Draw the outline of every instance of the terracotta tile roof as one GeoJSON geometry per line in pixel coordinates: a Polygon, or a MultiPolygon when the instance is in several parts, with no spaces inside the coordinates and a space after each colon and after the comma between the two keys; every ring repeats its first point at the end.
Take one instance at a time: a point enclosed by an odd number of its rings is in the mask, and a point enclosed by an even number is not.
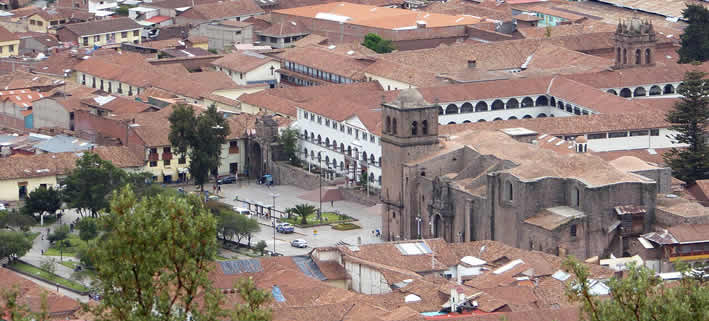
{"type": "Polygon", "coordinates": [[[49,98],[43,98],[46,99],[51,99],[55,101],[63,107],[69,112],[73,112],[77,110],[89,110],[89,108],[81,104],[82,99],[90,98],[95,96],[94,94],[97,90],[93,88],[81,87],[76,88],[76,89],[69,91],[64,95],[63,93],[55,95],[49,98]]]}
{"type": "Polygon", "coordinates": [[[38,154],[24,157],[22,161],[18,163],[15,159],[7,158],[0,158],[0,179],[30,178],[35,177],[42,177],[58,175],[63,175],[67,173],[75,167],[75,163],[78,158],[77,154],[69,152],[70,153],[52,153],[38,154]]]}
{"type": "Polygon", "coordinates": [[[343,2],[332,2],[323,4],[287,9],[273,11],[284,15],[289,15],[319,19],[333,19],[328,16],[342,17],[346,17],[346,24],[358,25],[386,29],[409,28],[416,25],[417,21],[425,21],[427,28],[431,28],[451,26],[459,26],[479,23],[481,19],[471,16],[465,15],[457,16],[434,13],[419,12],[401,9],[380,7],[343,2]]]}
{"type": "Polygon", "coordinates": [[[44,87],[60,86],[64,81],[22,71],[14,71],[16,72],[0,76],[0,90],[34,89],[41,89],[44,87]]]}
{"type": "Polygon", "coordinates": [[[15,105],[20,108],[30,108],[34,101],[44,98],[45,94],[42,93],[24,89],[20,90],[0,91],[0,101],[4,101],[9,100],[15,105]]]}
{"type": "Polygon", "coordinates": [[[0,27],[0,41],[4,42],[7,41],[20,40],[20,39],[16,34],[11,32],[3,27],[0,27]]]}
{"type": "Polygon", "coordinates": [[[621,157],[630,156],[638,158],[650,163],[661,167],[664,166],[664,160],[663,155],[671,150],[671,148],[656,148],[651,150],[647,149],[641,149],[625,150],[602,152],[592,152],[592,154],[596,155],[602,158],[607,161],[612,161],[621,157]]]}
{"type": "MultiPolygon", "coordinates": [[[[14,286],[18,286],[20,293],[18,303],[27,305],[32,312],[41,312],[42,298],[43,294],[46,294],[47,311],[52,315],[61,315],[68,314],[68,317],[80,309],[79,302],[68,297],[51,292],[45,290],[33,282],[24,278],[18,274],[5,268],[0,268],[0,288],[5,290],[10,289],[14,286]]],[[[2,298],[0,298],[0,306],[6,306],[2,298]]]]}
{"type": "Polygon", "coordinates": [[[46,9],[40,10],[35,13],[47,21],[51,21],[65,19],[70,21],[73,20],[86,21],[94,18],[94,14],[90,13],[85,10],[81,10],[66,8],[44,8],[46,9]]]}
{"type": "Polygon", "coordinates": [[[282,22],[273,24],[268,28],[263,30],[257,31],[257,34],[271,36],[282,36],[297,35],[308,34],[311,32],[302,24],[297,23],[294,21],[289,21],[287,22],[282,22]]]}
{"type": "Polygon", "coordinates": [[[293,43],[293,46],[298,47],[304,47],[316,45],[320,45],[324,43],[328,40],[328,38],[320,35],[314,34],[310,34],[300,39],[293,43]]]}
{"type": "MultiPolygon", "coordinates": [[[[116,119],[133,120],[136,125],[132,127],[132,129],[148,147],[170,146],[171,144],[169,140],[170,124],[168,118],[172,112],[173,108],[172,105],[163,108],[157,112],[147,112],[132,114],[124,114],[112,116],[116,119]]],[[[199,108],[195,110],[199,113],[199,108]]]]}
{"type": "MultiPolygon", "coordinates": [[[[270,13],[265,15],[253,16],[243,20],[240,22],[250,24],[253,26],[253,30],[254,32],[266,29],[270,27],[271,26],[270,17],[270,13]]],[[[238,26],[236,27],[240,27],[242,26],[238,26]]]]}
{"type": "MultiPolygon", "coordinates": [[[[351,321],[382,321],[379,315],[386,313],[387,311],[368,303],[356,302],[346,302],[331,304],[314,306],[286,308],[277,310],[273,317],[273,321],[308,321],[312,320],[325,321],[340,321],[344,320],[351,321]]],[[[423,320],[423,317],[420,316],[410,320],[423,320]]]]}
{"type": "Polygon", "coordinates": [[[36,13],[37,12],[42,10],[41,8],[31,5],[25,7],[16,9],[10,11],[15,17],[19,17],[21,18],[28,17],[36,13]]]}
{"type": "Polygon", "coordinates": [[[176,63],[177,64],[167,64],[155,65],[156,68],[167,74],[171,74],[175,76],[188,77],[189,77],[190,73],[184,66],[184,65],[176,63]]]}
{"type": "Polygon", "coordinates": [[[348,277],[346,272],[343,266],[336,261],[322,261],[315,259],[313,259],[316,264],[325,277],[329,280],[344,280],[348,277]]]}
{"type": "Polygon", "coordinates": [[[369,59],[356,55],[347,55],[347,53],[339,53],[327,48],[316,46],[307,46],[309,47],[291,48],[286,50],[282,53],[278,55],[283,61],[288,61],[342,76],[355,80],[364,79],[363,72],[373,62],[369,59]]]}
{"type": "MultiPolygon", "coordinates": [[[[597,33],[601,32],[604,33],[615,32],[616,26],[608,23],[587,21],[579,24],[574,24],[560,25],[549,27],[551,32],[551,37],[575,36],[590,33],[597,33]]],[[[519,28],[518,31],[526,38],[540,39],[547,38],[547,28],[519,28]]]]}
{"type": "Polygon", "coordinates": [[[149,3],[143,4],[148,7],[164,8],[169,9],[173,9],[186,7],[190,7],[194,5],[199,5],[217,2],[221,0],[164,0],[160,1],[156,1],[149,3]]]}
{"type": "Polygon", "coordinates": [[[238,139],[247,136],[251,130],[256,128],[256,124],[258,116],[253,114],[241,113],[242,114],[233,115],[227,118],[228,123],[230,128],[230,133],[227,137],[228,140],[238,139]]]}
{"type": "Polygon", "coordinates": [[[508,312],[488,314],[475,314],[456,317],[447,318],[444,320],[459,321],[498,321],[502,319],[509,321],[547,321],[552,320],[575,321],[581,320],[578,308],[566,308],[562,309],[534,310],[516,312],[508,312]]]}
{"type": "Polygon", "coordinates": [[[428,12],[439,13],[443,14],[456,15],[466,14],[475,16],[488,18],[503,21],[507,21],[511,20],[512,14],[511,10],[508,6],[504,6],[489,7],[475,3],[471,1],[457,0],[451,0],[444,2],[434,2],[421,10],[428,12]]]}
{"type": "Polygon", "coordinates": [[[665,114],[661,112],[649,111],[626,114],[600,114],[566,117],[542,118],[514,120],[509,120],[489,122],[478,122],[466,124],[448,125],[440,126],[439,131],[443,134],[453,134],[468,130],[497,130],[507,128],[526,128],[541,133],[545,133],[551,135],[579,135],[602,132],[624,131],[640,129],[667,128],[671,125],[665,119],[665,114]]]}
{"type": "Polygon", "coordinates": [[[566,75],[567,78],[590,85],[597,88],[619,88],[650,84],[680,82],[683,80],[686,72],[693,70],[709,71],[709,64],[703,64],[699,66],[677,64],[665,66],[638,68],[633,68],[592,73],[587,73],[571,75],[566,75]]]}
{"type": "Polygon", "coordinates": [[[160,40],[152,41],[145,41],[141,43],[141,46],[157,49],[160,49],[173,48],[181,45],[180,42],[184,43],[182,39],[178,38],[173,38],[169,39],[160,40]]]}
{"type": "Polygon", "coordinates": [[[159,16],[154,16],[150,18],[145,20],[146,22],[155,23],[160,23],[172,19],[169,17],[165,16],[161,16],[157,15],[159,16]]]}
{"type": "MultiPolygon", "coordinates": [[[[371,262],[405,269],[419,273],[422,272],[427,272],[432,270],[431,254],[415,255],[405,255],[395,246],[397,243],[390,243],[372,244],[359,246],[359,251],[354,251],[344,245],[337,248],[345,255],[371,262]]],[[[424,240],[428,247],[438,245],[434,251],[436,257],[447,255],[446,251],[450,251],[448,247],[437,243],[446,243],[441,239],[424,240]]],[[[436,270],[447,269],[447,265],[442,263],[434,258],[434,267],[436,270]]],[[[402,243],[415,243],[420,241],[407,241],[402,243]]]]}
{"type": "Polygon", "coordinates": [[[73,33],[79,36],[91,35],[104,33],[125,31],[130,30],[141,29],[142,27],[130,18],[124,17],[126,18],[117,18],[100,20],[88,22],[69,24],[63,26],[73,33]]]}
{"type": "Polygon", "coordinates": [[[643,104],[638,100],[626,100],[625,98],[600,91],[595,88],[567,78],[561,77],[555,77],[550,82],[548,94],[557,97],[557,100],[565,100],[601,113],[630,113],[648,111],[647,106],[643,104]]]}
{"type": "Polygon", "coordinates": [[[93,149],[94,153],[98,154],[101,159],[110,161],[114,166],[121,168],[130,168],[141,167],[145,165],[143,158],[143,155],[139,155],[129,148],[124,146],[98,146],[93,149]]]}
{"type": "Polygon", "coordinates": [[[538,5],[532,5],[530,6],[525,6],[523,11],[528,11],[540,13],[557,17],[563,18],[569,21],[576,22],[586,19],[586,16],[578,15],[573,13],[544,6],[538,5]]]}
{"type": "Polygon", "coordinates": [[[231,89],[235,89],[241,87],[234,82],[229,76],[222,72],[212,71],[204,71],[198,72],[188,73],[186,78],[190,79],[195,83],[200,84],[209,93],[218,90],[231,89]]]}
{"type": "Polygon", "coordinates": [[[195,5],[195,6],[179,15],[181,17],[196,19],[211,20],[228,18],[240,16],[263,14],[264,10],[253,0],[224,0],[226,1],[221,1],[195,5]]]}
{"type": "Polygon", "coordinates": [[[222,67],[234,71],[245,73],[253,70],[261,66],[274,60],[273,58],[256,53],[245,51],[238,51],[226,55],[212,62],[211,65],[222,67]]]}
{"type": "Polygon", "coordinates": [[[709,224],[682,224],[684,225],[679,225],[668,227],[668,231],[676,238],[679,243],[688,243],[705,241],[709,241],[709,224]]]}
{"type": "Polygon", "coordinates": [[[140,113],[152,108],[150,105],[137,101],[132,98],[128,98],[120,96],[107,96],[110,97],[114,97],[112,100],[104,104],[100,104],[93,98],[82,99],[82,103],[93,107],[102,109],[107,110],[114,114],[129,114],[140,113]]]}

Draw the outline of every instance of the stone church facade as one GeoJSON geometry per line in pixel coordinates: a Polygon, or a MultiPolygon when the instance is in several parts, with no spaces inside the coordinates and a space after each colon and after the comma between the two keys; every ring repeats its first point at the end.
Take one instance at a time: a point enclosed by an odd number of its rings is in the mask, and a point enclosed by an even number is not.
{"type": "Polygon", "coordinates": [[[437,106],[426,102],[416,89],[403,90],[395,101],[382,105],[384,127],[382,134],[383,179],[381,197],[384,205],[382,214],[383,238],[392,240],[441,237],[450,242],[458,242],[490,239],[523,249],[533,249],[559,255],[569,254],[584,258],[611,253],[622,255],[629,236],[649,231],[654,215],[657,186],[654,180],[619,170],[596,156],[587,155],[584,148],[576,148],[564,154],[521,141],[505,133],[484,131],[465,133],[452,137],[438,137],[437,106]],[[634,208],[633,215],[624,216],[623,208],[634,208]]]}

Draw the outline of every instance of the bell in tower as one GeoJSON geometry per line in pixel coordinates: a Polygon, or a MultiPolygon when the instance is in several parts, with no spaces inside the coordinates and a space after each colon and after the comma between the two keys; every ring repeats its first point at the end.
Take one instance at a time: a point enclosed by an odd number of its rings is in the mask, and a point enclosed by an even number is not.
{"type": "Polygon", "coordinates": [[[614,37],[615,45],[615,60],[614,69],[619,69],[646,66],[655,66],[656,35],[652,23],[646,20],[644,21],[636,17],[632,17],[629,21],[619,21],[614,37]]]}

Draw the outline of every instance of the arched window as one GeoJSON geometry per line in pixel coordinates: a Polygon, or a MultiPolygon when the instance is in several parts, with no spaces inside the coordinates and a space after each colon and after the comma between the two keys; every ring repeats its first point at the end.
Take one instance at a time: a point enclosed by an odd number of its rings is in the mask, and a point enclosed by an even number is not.
{"type": "Polygon", "coordinates": [[[650,88],[649,93],[650,96],[660,95],[662,94],[662,90],[659,86],[655,85],[650,88]]]}
{"type": "Polygon", "coordinates": [[[314,153],[311,149],[310,156],[311,157],[309,158],[314,159],[314,153]]]}
{"type": "Polygon", "coordinates": [[[344,170],[344,162],[342,161],[340,161],[340,170],[344,170]]]}
{"type": "Polygon", "coordinates": [[[617,97],[618,93],[617,94],[616,90],[613,89],[609,89],[608,91],[607,89],[607,93],[614,95],[616,95],[617,97]]]}
{"type": "Polygon", "coordinates": [[[508,182],[505,183],[505,189],[504,194],[505,200],[510,201],[511,201],[514,199],[514,195],[512,183],[508,181],[508,182]]]}
{"type": "Polygon", "coordinates": [[[553,97],[551,97],[549,101],[549,106],[556,106],[556,99],[553,97]]]}
{"type": "Polygon", "coordinates": [[[370,156],[369,160],[370,164],[374,164],[375,162],[375,158],[373,154],[370,154],[370,156]]]}
{"type": "Polygon", "coordinates": [[[326,156],[325,159],[325,163],[326,165],[330,163],[329,156],[326,156]]]}
{"type": "Polygon", "coordinates": [[[421,124],[421,127],[422,135],[428,135],[428,125],[427,120],[423,120],[421,124]]]}
{"type": "Polygon", "coordinates": [[[482,101],[479,101],[475,106],[475,111],[477,112],[481,112],[488,111],[488,106],[486,102],[482,101]]]}
{"type": "Polygon", "coordinates": [[[663,93],[666,94],[673,94],[675,92],[674,87],[673,85],[669,84],[668,84],[664,86],[664,90],[663,93]]]}
{"type": "Polygon", "coordinates": [[[474,109],[472,104],[468,102],[465,102],[461,107],[461,113],[470,113],[474,111],[474,109]]]}
{"type": "Polygon", "coordinates": [[[392,120],[392,132],[395,136],[397,133],[397,120],[398,119],[394,118],[392,120]]]}
{"type": "Polygon", "coordinates": [[[456,122],[454,121],[451,121],[447,124],[451,125],[449,124],[456,124],[456,122]]]}
{"type": "Polygon", "coordinates": [[[454,104],[450,104],[446,107],[445,114],[456,114],[460,111],[458,111],[458,107],[454,104]]]}
{"type": "Polygon", "coordinates": [[[347,148],[347,152],[348,156],[352,156],[352,150],[351,146],[348,146],[347,148]]]}
{"type": "Polygon", "coordinates": [[[413,121],[411,127],[411,134],[412,136],[416,136],[418,133],[418,125],[417,121],[413,121]]]}
{"type": "Polygon", "coordinates": [[[362,152],[362,160],[366,162],[368,158],[367,155],[367,153],[366,152],[362,152]]]}
{"type": "Polygon", "coordinates": [[[328,137],[326,137],[325,142],[326,146],[328,147],[330,146],[330,142],[328,137]]]}
{"type": "Polygon", "coordinates": [[[318,135],[317,138],[317,142],[318,144],[322,144],[322,140],[321,135],[318,135]]]}
{"type": "Polygon", "coordinates": [[[314,133],[311,132],[310,135],[310,140],[313,141],[315,140],[314,133]]]}
{"type": "Polygon", "coordinates": [[[548,106],[549,102],[548,98],[545,96],[539,96],[536,100],[536,106],[548,106]]]}
{"type": "Polygon", "coordinates": [[[518,118],[514,116],[511,116],[507,119],[510,120],[515,120],[518,118]]]}
{"type": "Polygon", "coordinates": [[[492,110],[500,110],[504,109],[504,104],[500,99],[496,100],[492,103],[492,110]]]}
{"type": "Polygon", "coordinates": [[[388,115],[386,118],[385,125],[385,131],[386,133],[390,133],[391,131],[391,119],[388,115]]]}
{"type": "Polygon", "coordinates": [[[444,111],[442,107],[440,106],[438,106],[438,113],[439,115],[443,115],[444,113],[444,111]]]}
{"type": "Polygon", "coordinates": [[[308,139],[308,131],[306,130],[304,130],[304,137],[307,141],[308,139]]]}
{"type": "Polygon", "coordinates": [[[642,96],[646,96],[646,91],[644,87],[638,87],[634,90],[633,95],[635,97],[642,96]]]}
{"type": "Polygon", "coordinates": [[[627,64],[627,49],[623,48],[623,59],[622,63],[625,64],[627,64]]]}
{"type": "Polygon", "coordinates": [[[379,157],[378,159],[378,163],[381,167],[382,162],[381,164],[382,160],[382,157],[379,157]]]}
{"type": "Polygon", "coordinates": [[[522,101],[521,103],[521,107],[525,108],[526,107],[534,107],[534,102],[531,97],[525,97],[522,101]]]}
{"type": "Polygon", "coordinates": [[[642,61],[641,56],[642,54],[640,49],[636,49],[635,56],[635,64],[640,65],[642,61]]]}
{"type": "Polygon", "coordinates": [[[308,156],[308,152],[307,148],[304,148],[304,153],[306,159],[308,156]]]}
{"type": "Polygon", "coordinates": [[[507,109],[512,109],[519,108],[519,102],[517,99],[513,98],[507,101],[506,106],[507,109]]]}
{"type": "Polygon", "coordinates": [[[623,97],[627,98],[632,96],[632,91],[628,88],[622,88],[620,92],[620,96],[623,97]]]}
{"type": "Polygon", "coordinates": [[[340,151],[343,152],[345,151],[344,144],[342,143],[340,143],[340,151]]]}
{"type": "Polygon", "coordinates": [[[523,119],[529,119],[534,118],[530,115],[527,115],[523,116],[523,119]]]}
{"type": "Polygon", "coordinates": [[[646,50],[645,48],[645,64],[651,64],[652,60],[651,53],[652,55],[651,49],[647,48],[646,50]]]}
{"type": "Polygon", "coordinates": [[[564,110],[564,105],[563,101],[559,100],[558,102],[557,100],[557,107],[562,110],[564,110]]]}
{"type": "Polygon", "coordinates": [[[574,187],[572,191],[572,196],[571,194],[572,202],[572,206],[579,207],[580,207],[580,191],[578,187],[574,187]]]}
{"type": "Polygon", "coordinates": [[[336,151],[338,150],[338,146],[336,140],[333,140],[332,144],[332,148],[336,151]]]}
{"type": "Polygon", "coordinates": [[[548,116],[544,113],[541,113],[537,115],[537,118],[545,118],[548,116]]]}

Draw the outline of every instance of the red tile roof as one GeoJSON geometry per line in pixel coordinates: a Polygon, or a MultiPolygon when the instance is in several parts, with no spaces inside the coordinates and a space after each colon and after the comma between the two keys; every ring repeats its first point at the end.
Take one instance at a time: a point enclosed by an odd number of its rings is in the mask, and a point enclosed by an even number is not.
{"type": "Polygon", "coordinates": [[[233,71],[245,73],[253,70],[269,62],[276,61],[273,58],[256,53],[250,52],[238,51],[226,55],[212,62],[211,65],[222,67],[233,71]]]}
{"type": "Polygon", "coordinates": [[[3,42],[16,40],[19,41],[20,39],[16,34],[11,32],[3,27],[0,27],[0,41],[3,42]]]}
{"type": "Polygon", "coordinates": [[[159,16],[154,16],[144,21],[154,23],[160,23],[171,19],[171,18],[166,16],[162,16],[158,15],[159,16]]]}

